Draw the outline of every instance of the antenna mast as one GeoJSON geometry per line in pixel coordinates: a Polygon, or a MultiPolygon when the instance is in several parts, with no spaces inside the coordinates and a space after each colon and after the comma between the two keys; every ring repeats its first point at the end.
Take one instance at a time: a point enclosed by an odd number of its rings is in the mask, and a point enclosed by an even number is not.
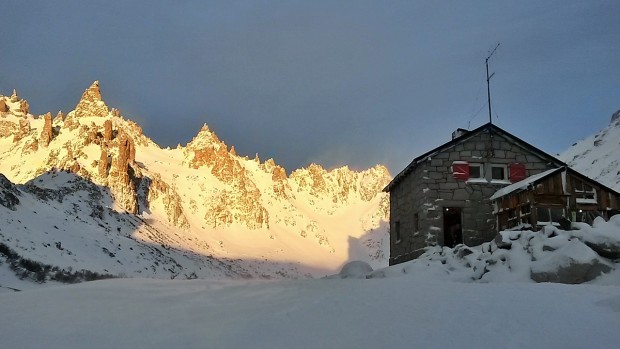
{"type": "Polygon", "coordinates": [[[494,54],[498,47],[499,47],[500,43],[498,43],[495,48],[494,48],[486,59],[485,61],[486,71],[487,90],[488,102],[489,123],[492,123],[491,99],[490,92],[490,80],[494,75],[496,73],[492,73],[489,77],[489,68],[488,64],[489,60],[493,54],[494,54]]]}

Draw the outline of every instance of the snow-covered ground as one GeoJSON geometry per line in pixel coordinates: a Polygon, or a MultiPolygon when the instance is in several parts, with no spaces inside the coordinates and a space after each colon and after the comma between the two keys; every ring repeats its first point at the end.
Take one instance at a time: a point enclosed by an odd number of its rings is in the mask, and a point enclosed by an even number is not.
{"type": "Polygon", "coordinates": [[[614,348],[620,341],[620,286],[513,283],[464,283],[438,280],[432,273],[415,273],[383,279],[331,279],[280,281],[155,280],[151,279],[118,279],[0,294],[0,337],[4,348],[406,348],[614,348]]]}
{"type": "Polygon", "coordinates": [[[519,231],[503,232],[493,241],[477,247],[433,248],[416,260],[374,271],[364,262],[351,262],[340,273],[329,278],[282,281],[217,279],[213,278],[198,280],[116,279],[63,286],[54,283],[38,289],[4,271],[8,266],[0,265],[0,283],[15,282],[25,290],[20,292],[0,287],[0,335],[2,347],[11,348],[403,348],[616,348],[620,342],[620,260],[602,256],[593,251],[612,256],[620,250],[620,215],[608,222],[597,218],[593,227],[578,224],[579,230],[563,231],[551,226],[541,232],[519,231]],[[598,276],[580,285],[552,283],[535,283],[531,278],[558,275],[570,282],[592,276],[598,276]]]}

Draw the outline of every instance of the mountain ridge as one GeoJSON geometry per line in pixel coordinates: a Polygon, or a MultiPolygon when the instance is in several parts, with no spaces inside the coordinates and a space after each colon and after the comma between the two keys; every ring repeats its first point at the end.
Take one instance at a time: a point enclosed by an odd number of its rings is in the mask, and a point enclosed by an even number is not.
{"type": "MultiPolygon", "coordinates": [[[[298,264],[299,268],[286,276],[306,276],[309,270],[334,270],[351,258],[364,259],[378,266],[387,264],[386,255],[388,199],[381,189],[391,178],[386,167],[379,165],[359,173],[343,166],[329,171],[316,164],[292,171],[290,175],[272,159],[265,161],[238,156],[234,148],[227,145],[205,124],[191,142],[173,149],[162,148],[145,135],[139,125],[123,116],[119,110],[108,107],[102,99],[99,82],[95,81],[82,95],[74,110],[65,115],[59,112],[55,118],[49,113],[36,117],[28,113],[29,104],[14,93],[11,97],[0,96],[0,145],[5,151],[0,154],[0,170],[10,182],[21,185],[52,172],[68,172],[109,191],[110,203],[104,210],[124,213],[155,224],[166,235],[184,237],[177,239],[175,248],[218,258],[257,260],[298,264]],[[360,246],[348,246],[355,240],[360,246]]],[[[285,273],[257,268],[250,275],[276,277],[285,273]]]]}
{"type": "Polygon", "coordinates": [[[612,114],[609,124],[600,131],[577,142],[559,155],[560,159],[576,170],[602,183],[619,192],[620,190],[620,109],[612,114]]]}

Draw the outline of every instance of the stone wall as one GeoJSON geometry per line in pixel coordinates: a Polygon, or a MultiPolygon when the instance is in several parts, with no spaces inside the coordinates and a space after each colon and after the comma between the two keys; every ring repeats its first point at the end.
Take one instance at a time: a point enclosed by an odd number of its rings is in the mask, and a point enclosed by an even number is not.
{"type": "Polygon", "coordinates": [[[512,163],[521,163],[526,165],[527,177],[550,169],[549,160],[528,150],[518,142],[495,133],[491,135],[488,129],[480,132],[474,136],[432,155],[418,163],[410,173],[391,189],[390,196],[390,207],[391,251],[390,264],[395,264],[418,257],[428,245],[444,245],[443,210],[447,207],[457,207],[462,209],[462,224],[463,242],[470,247],[492,240],[496,233],[496,220],[493,214],[492,202],[488,199],[499,189],[511,183],[507,182],[491,181],[491,164],[508,165],[512,163]],[[451,166],[454,161],[466,161],[470,163],[483,163],[486,181],[458,180],[453,177],[451,166]],[[396,222],[400,225],[400,242],[396,241],[396,222]],[[414,216],[418,215],[418,231],[414,231],[414,216]]]}

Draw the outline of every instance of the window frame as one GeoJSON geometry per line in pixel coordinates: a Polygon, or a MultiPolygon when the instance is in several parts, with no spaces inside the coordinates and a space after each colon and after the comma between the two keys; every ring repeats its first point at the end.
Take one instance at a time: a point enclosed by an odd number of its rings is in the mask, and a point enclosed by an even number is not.
{"type": "Polygon", "coordinates": [[[480,180],[485,179],[484,163],[469,163],[469,180],[480,180]],[[477,177],[473,176],[472,169],[473,168],[478,168],[479,170],[479,176],[477,177]]]}
{"type": "MultiPolygon", "coordinates": [[[[536,212],[536,225],[539,226],[551,225],[556,226],[560,226],[559,220],[558,218],[556,222],[554,219],[554,213],[552,213],[552,210],[556,210],[561,210],[562,214],[560,218],[567,218],[567,211],[565,207],[555,206],[535,206],[536,212]],[[545,211],[549,219],[548,221],[540,221],[540,213],[543,209],[545,211]]],[[[557,214],[556,217],[557,219],[557,214]]]]}
{"type": "Polygon", "coordinates": [[[595,187],[583,180],[577,178],[573,178],[573,187],[575,195],[576,203],[579,204],[598,204],[597,195],[597,191],[595,187]]]}
{"type": "Polygon", "coordinates": [[[495,182],[500,182],[504,183],[509,181],[508,172],[508,166],[504,164],[490,164],[490,181],[495,182]],[[499,179],[495,178],[493,178],[494,172],[493,174],[495,168],[499,168],[502,169],[503,174],[503,178],[499,179]]]}
{"type": "Polygon", "coordinates": [[[395,235],[395,244],[399,244],[402,240],[402,238],[400,230],[400,221],[395,221],[395,227],[394,225],[395,235]]]}

